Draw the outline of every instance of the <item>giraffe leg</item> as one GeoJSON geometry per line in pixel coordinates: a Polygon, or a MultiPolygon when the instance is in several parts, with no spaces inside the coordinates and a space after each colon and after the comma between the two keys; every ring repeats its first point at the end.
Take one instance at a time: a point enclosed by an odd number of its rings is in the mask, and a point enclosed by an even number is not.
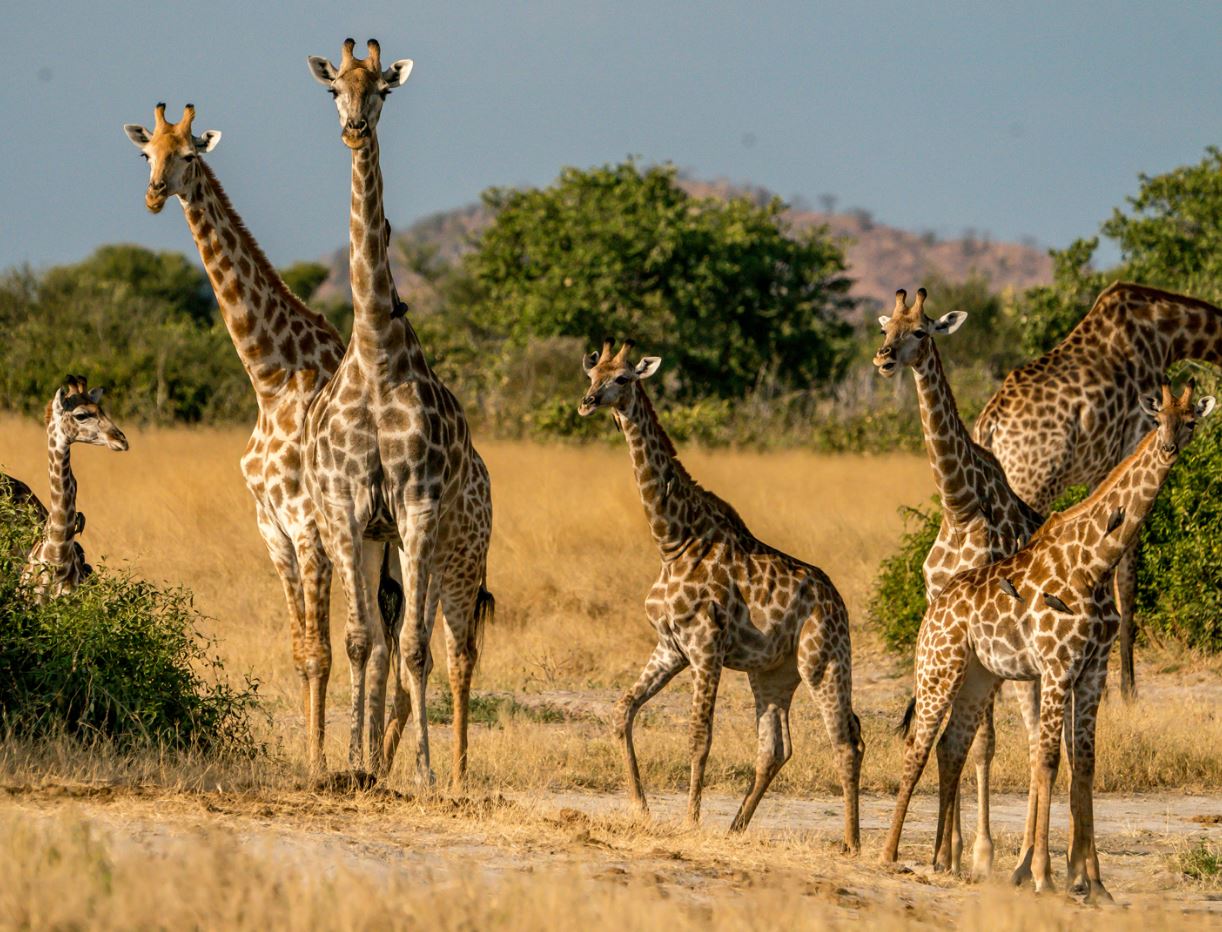
{"type": "Polygon", "coordinates": [[[1103,652],[1102,659],[1095,660],[1084,670],[1074,685],[1073,704],[1070,804],[1073,830],[1070,848],[1067,884],[1072,891],[1085,894],[1086,902],[1114,902],[1101,880],[1093,820],[1093,785],[1095,762],[1095,730],[1098,706],[1106,682],[1107,670],[1107,653],[1103,652]]]}
{"type": "Polygon", "coordinates": [[[1116,566],[1113,581],[1116,608],[1120,616],[1119,635],[1120,685],[1121,697],[1128,702],[1135,699],[1137,694],[1134,659],[1134,604],[1136,581],[1136,555],[1139,544],[1135,543],[1124,555],[1116,566]]]}
{"type": "Polygon", "coordinates": [[[704,775],[708,756],[711,749],[716,696],[722,669],[722,651],[714,651],[711,656],[705,656],[699,665],[693,664],[692,705],[690,724],[690,739],[691,761],[687,823],[691,826],[699,825],[704,775]]]}
{"type": "Polygon", "coordinates": [[[980,725],[973,743],[974,762],[976,777],[978,806],[976,832],[972,850],[972,879],[979,881],[987,879],[991,875],[994,853],[994,843],[991,835],[990,816],[990,771],[995,752],[994,706],[997,693],[995,688],[983,710],[980,725]]]}
{"type": "Polygon", "coordinates": [[[484,605],[480,601],[485,595],[482,584],[484,572],[482,559],[469,563],[451,561],[441,582],[441,602],[445,627],[448,667],[453,709],[453,764],[451,774],[451,791],[456,794],[463,791],[467,766],[467,741],[470,689],[474,670],[477,663],[484,605]]]}
{"type": "Polygon", "coordinates": [[[751,785],[731,825],[731,832],[743,832],[749,823],[762,797],[775,776],[792,755],[792,744],[789,725],[789,712],[794,692],[801,679],[792,658],[781,669],[760,673],[749,673],[749,679],[755,699],[758,747],[755,774],[751,785]]]}
{"type": "Polygon", "coordinates": [[[951,706],[966,674],[967,660],[966,644],[953,644],[947,649],[955,651],[950,657],[939,657],[936,662],[928,656],[922,644],[917,644],[916,703],[906,744],[904,768],[900,781],[892,822],[879,860],[884,864],[896,862],[904,822],[911,797],[927,762],[943,719],[951,706]]]}
{"type": "MultiPolygon", "coordinates": [[[[404,667],[401,655],[404,619],[400,618],[391,647],[395,665],[392,709],[383,740],[384,771],[389,772],[394,760],[405,726],[413,714],[412,698],[404,678],[404,667]]],[[[435,573],[430,579],[426,600],[425,618],[432,619],[436,617],[440,590],[438,577],[435,573]]],[[[427,658],[427,665],[431,671],[432,663],[430,654],[427,658]]]]}
{"type": "Polygon", "coordinates": [[[632,802],[643,814],[648,809],[643,789],[632,736],[633,721],[640,708],[662,689],[673,677],[689,665],[686,657],[668,644],[658,643],[636,683],[618,702],[616,708],[616,732],[623,745],[628,789],[632,802]]]}
{"type": "Polygon", "coordinates": [[[814,626],[808,623],[800,636],[798,654],[799,673],[818,704],[828,736],[837,754],[845,809],[842,846],[845,852],[856,855],[860,849],[859,786],[864,749],[859,721],[852,709],[851,695],[852,681],[851,656],[847,650],[847,614],[844,618],[842,650],[835,650],[835,638],[817,638],[814,626]]]}
{"type": "Polygon", "coordinates": [[[1038,748],[1035,779],[1037,794],[1034,846],[1031,866],[1036,893],[1054,890],[1048,846],[1049,842],[1051,797],[1059,764],[1064,716],[1068,694],[1067,677],[1045,673],[1041,679],[1038,748]]]}
{"type": "Polygon", "coordinates": [[[319,612],[320,588],[329,591],[331,566],[324,553],[301,544],[297,547],[280,529],[279,525],[260,503],[255,503],[258,525],[273,564],[281,581],[289,613],[293,661],[301,683],[301,706],[305,721],[307,764],[312,772],[321,772],[325,767],[324,747],[326,686],[331,666],[331,654],[327,616],[329,605],[319,612]],[[308,557],[309,563],[303,566],[298,550],[308,557]],[[313,620],[309,616],[311,607],[314,612],[313,620]],[[312,586],[313,592],[307,592],[307,586],[312,586]]]}
{"type": "Polygon", "coordinates": [[[385,723],[386,690],[389,666],[389,650],[386,641],[386,630],[376,602],[384,544],[378,541],[361,540],[361,571],[368,608],[365,664],[368,682],[364,711],[368,745],[367,759],[370,771],[379,777],[384,771],[383,738],[385,723]]]}
{"type": "Polygon", "coordinates": [[[965,762],[974,737],[980,740],[982,718],[990,707],[997,680],[970,652],[967,657],[967,669],[961,685],[953,701],[948,722],[937,745],[939,776],[939,816],[933,863],[935,870],[961,871],[961,842],[956,846],[952,824],[957,815],[960,783],[965,762]]]}
{"type": "Polygon", "coordinates": [[[1017,887],[1032,879],[1031,867],[1034,850],[1035,827],[1038,796],[1036,777],[1039,743],[1040,688],[1039,680],[1027,681],[1016,681],[1014,685],[1026,734],[1028,739],[1029,776],[1029,793],[1023,840],[1018,863],[1011,875],[1010,883],[1017,887]]]}
{"type": "Polygon", "coordinates": [[[348,613],[345,629],[345,646],[350,665],[351,688],[349,762],[351,768],[358,771],[363,769],[366,699],[366,664],[370,655],[373,634],[370,630],[374,619],[372,601],[363,569],[363,549],[353,527],[346,525],[336,536],[328,550],[336,556],[336,568],[347,595],[348,613]]]}

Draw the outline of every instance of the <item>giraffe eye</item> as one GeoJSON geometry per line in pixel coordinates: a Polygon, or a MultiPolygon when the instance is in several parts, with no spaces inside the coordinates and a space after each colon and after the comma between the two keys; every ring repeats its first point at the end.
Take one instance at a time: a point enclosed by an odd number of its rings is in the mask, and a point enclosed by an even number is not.
{"type": "Polygon", "coordinates": [[[328,89],[328,91],[334,100],[338,98],[338,91],[332,88],[328,89]]]}
{"type": "Polygon", "coordinates": [[[139,154],[142,159],[147,162],[149,161],[149,157],[147,153],[141,152],[139,154]]]}
{"type": "Polygon", "coordinates": [[[188,154],[184,156],[184,161],[188,163],[192,162],[195,158],[195,154],[188,154]]]}
{"type": "Polygon", "coordinates": [[[391,91],[388,87],[383,89],[379,90],[379,96],[384,100],[390,95],[391,91]]]}
{"type": "Polygon", "coordinates": [[[919,339],[923,339],[927,337],[927,332],[922,329],[918,329],[914,331],[914,335],[919,339]]]}
{"type": "Polygon", "coordinates": [[[87,412],[78,412],[73,415],[74,418],[79,421],[84,421],[89,419],[93,416],[87,412]]]}
{"type": "Polygon", "coordinates": [[[626,376],[620,375],[621,376],[616,376],[614,380],[616,384],[620,384],[621,385],[626,384],[629,380],[626,376]]]}

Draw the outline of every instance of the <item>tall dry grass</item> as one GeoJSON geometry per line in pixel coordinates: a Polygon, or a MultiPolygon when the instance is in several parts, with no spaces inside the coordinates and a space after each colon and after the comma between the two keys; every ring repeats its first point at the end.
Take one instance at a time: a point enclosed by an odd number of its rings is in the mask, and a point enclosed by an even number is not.
{"type": "MultiPolygon", "coordinates": [[[[619,788],[618,751],[598,717],[618,691],[633,681],[654,643],[641,604],[658,568],[622,441],[612,435],[610,444],[585,447],[481,441],[493,480],[495,525],[488,577],[498,605],[496,623],[487,633],[475,687],[478,694],[493,690],[574,699],[579,719],[549,725],[530,715],[506,714],[494,728],[476,730],[471,747],[472,780],[484,788],[619,788]]],[[[132,429],[130,452],[118,455],[97,447],[74,450],[80,506],[90,519],[83,541],[90,558],[128,567],[148,578],[189,586],[229,670],[257,675],[275,723],[268,736],[290,761],[300,761],[303,742],[281,590],[255,526],[252,504],[237,467],[247,433],[238,429],[132,429]]],[[[855,704],[863,719],[867,745],[862,784],[868,789],[893,792],[903,747],[891,730],[908,690],[908,665],[885,654],[863,620],[866,593],[878,562],[902,530],[898,506],[922,501],[933,489],[924,458],[905,455],[876,457],[690,450],[683,459],[699,481],[731,501],[760,538],[823,567],[844,594],[854,623],[855,704]]],[[[1218,690],[1183,689],[1160,701],[1156,679],[1142,686],[1153,699],[1130,706],[1105,702],[1100,725],[1098,789],[1215,788],[1222,780],[1222,719],[1216,714],[1218,690]]],[[[639,732],[642,765],[651,788],[681,788],[687,777],[686,686],[681,678],[647,707],[639,732]]],[[[744,676],[724,677],[708,777],[712,786],[738,790],[746,783],[755,754],[754,722],[744,676]]],[[[808,696],[799,695],[792,715],[797,753],[776,781],[774,792],[835,792],[823,731],[808,696]]],[[[0,417],[0,465],[46,495],[46,468],[42,427],[33,421],[0,417]]],[[[1022,791],[1028,783],[1023,737],[1012,699],[999,699],[999,743],[993,778],[996,788],[1022,791]]],[[[333,762],[345,759],[348,678],[339,620],[333,626],[336,656],[330,690],[328,755],[333,762]]],[[[435,727],[437,776],[446,779],[445,727],[435,727]]],[[[333,618],[343,619],[342,592],[334,585],[333,618]]],[[[433,696],[446,689],[443,675],[432,679],[433,696]]]]}

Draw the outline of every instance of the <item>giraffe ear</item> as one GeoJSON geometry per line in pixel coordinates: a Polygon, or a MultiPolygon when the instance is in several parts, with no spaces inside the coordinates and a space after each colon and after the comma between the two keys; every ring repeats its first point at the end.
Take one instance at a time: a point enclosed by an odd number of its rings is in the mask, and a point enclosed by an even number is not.
{"type": "Polygon", "coordinates": [[[325,57],[319,56],[309,56],[307,60],[311,73],[318,82],[329,88],[338,75],[333,65],[325,57]]]}
{"type": "Polygon", "coordinates": [[[148,143],[151,137],[149,131],[139,124],[125,124],[123,128],[125,133],[135,146],[142,147],[148,143]]]}
{"type": "Polygon", "coordinates": [[[393,63],[383,72],[382,77],[391,87],[400,86],[406,82],[412,70],[414,63],[411,59],[402,59],[393,63]]]}
{"type": "Polygon", "coordinates": [[[105,390],[101,387],[95,387],[89,391],[89,399],[94,404],[98,404],[102,398],[105,390]]]}
{"type": "Polygon", "coordinates": [[[596,351],[583,356],[583,369],[587,374],[596,365],[599,359],[599,353],[596,351]]]}
{"type": "Polygon", "coordinates": [[[193,143],[198,153],[206,153],[212,151],[220,141],[222,135],[220,131],[213,130],[209,130],[204,132],[201,136],[193,137],[193,143]]]}
{"type": "Polygon", "coordinates": [[[967,313],[962,311],[953,311],[944,315],[935,322],[932,329],[936,333],[946,335],[953,334],[963,323],[967,318],[967,313]]]}
{"type": "Polygon", "coordinates": [[[662,361],[660,357],[654,356],[647,356],[641,358],[637,365],[635,370],[639,379],[645,379],[651,377],[658,369],[662,361]]]}
{"type": "Polygon", "coordinates": [[[878,317],[878,321],[881,327],[885,327],[891,318],[890,316],[884,316],[886,315],[878,317]]]}
{"type": "Polygon", "coordinates": [[[57,389],[52,401],[52,409],[54,413],[58,414],[63,411],[63,407],[65,395],[63,387],[57,389]]]}
{"type": "Polygon", "coordinates": [[[1202,418],[1209,416],[1215,408],[1216,404],[1216,400],[1214,396],[1204,396],[1197,401],[1195,408],[1195,417],[1202,418]]]}
{"type": "Polygon", "coordinates": [[[1143,412],[1144,412],[1152,417],[1156,417],[1161,407],[1161,397],[1154,395],[1145,395],[1140,398],[1140,406],[1143,412]]]}

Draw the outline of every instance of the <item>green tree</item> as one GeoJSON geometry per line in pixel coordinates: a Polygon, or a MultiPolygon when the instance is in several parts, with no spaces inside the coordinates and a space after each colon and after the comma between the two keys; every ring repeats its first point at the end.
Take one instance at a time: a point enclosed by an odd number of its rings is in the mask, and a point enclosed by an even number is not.
{"type": "Polygon", "coordinates": [[[300,261],[279,270],[279,274],[291,291],[304,302],[309,303],[311,299],[320,286],[330,275],[330,268],[322,263],[306,261],[300,261]]]}
{"type": "Polygon", "coordinates": [[[842,251],[822,230],[795,232],[786,228],[779,199],[759,207],[744,199],[722,201],[692,198],[676,184],[676,170],[670,166],[642,167],[632,161],[585,170],[567,168],[549,189],[489,190],[483,200],[497,215],[466,262],[473,283],[472,323],[519,346],[541,337],[575,337],[593,346],[606,334],[631,338],[671,362],[668,386],[680,399],[708,395],[740,397],[761,384],[801,388],[840,376],[848,358],[851,331],[842,319],[854,306],[842,251]]]}

